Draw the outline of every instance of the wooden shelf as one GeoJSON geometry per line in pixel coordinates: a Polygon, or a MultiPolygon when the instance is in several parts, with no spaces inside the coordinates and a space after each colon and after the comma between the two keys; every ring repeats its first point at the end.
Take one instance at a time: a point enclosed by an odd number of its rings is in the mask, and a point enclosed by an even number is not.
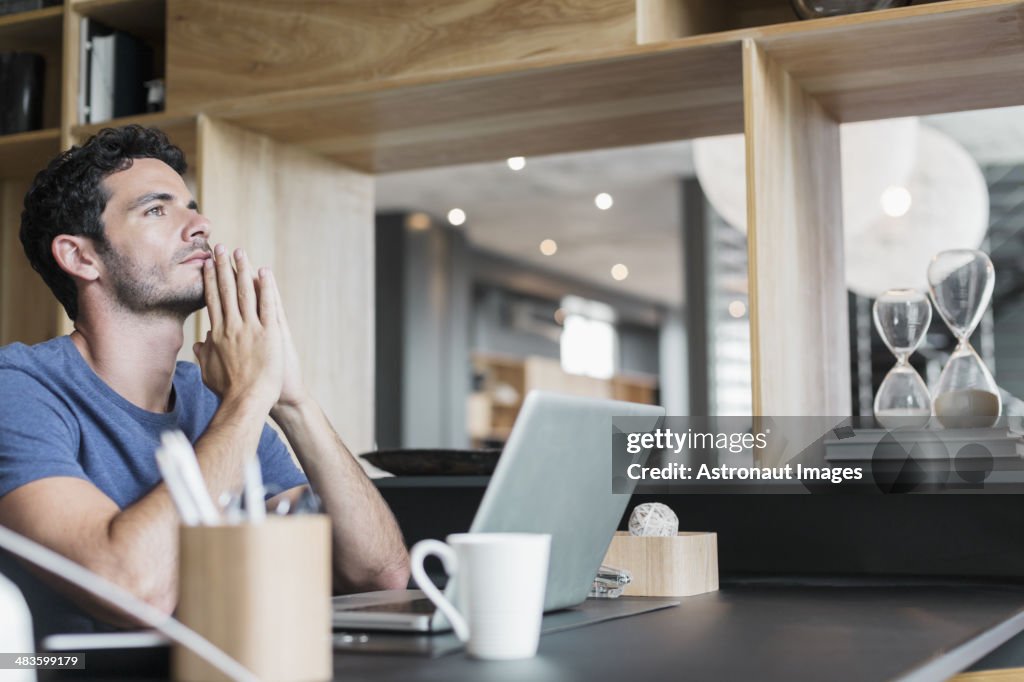
{"type": "Polygon", "coordinates": [[[603,147],[639,144],[742,131],[742,81],[740,42],[691,46],[679,49],[629,48],[610,58],[577,62],[535,62],[514,67],[477,69],[436,78],[406,78],[362,84],[324,87],[224,102],[207,107],[207,111],[250,129],[303,146],[366,172],[383,172],[603,147]]]}
{"type": "Polygon", "coordinates": [[[56,6],[34,10],[9,14],[0,16],[0,45],[6,46],[10,39],[16,39],[18,43],[26,43],[43,40],[59,43],[61,39],[61,31],[63,12],[63,7],[56,6]]]}
{"type": "Polygon", "coordinates": [[[188,114],[176,114],[165,112],[154,112],[108,120],[104,122],[74,126],[71,130],[71,136],[77,142],[83,142],[90,136],[105,128],[134,124],[157,128],[165,132],[173,143],[183,150],[191,166],[196,163],[197,145],[197,116],[188,114]]]}
{"type": "Polygon", "coordinates": [[[841,122],[1020,105],[1024,102],[1024,3],[1017,0],[949,0],[939,3],[799,23],[795,25],[765,29],[754,34],[766,53],[841,122]]]}
{"type": "Polygon", "coordinates": [[[457,72],[310,88],[224,101],[205,107],[206,112],[285,142],[295,143],[365,172],[384,172],[499,159],[514,155],[533,155],[642,144],[743,131],[742,46],[755,41],[842,121],[1024,104],[1024,34],[1019,30],[1024,0],[949,0],[943,2],[836,18],[802,21],[691,37],[611,51],[598,59],[575,56],[530,59],[506,65],[463,69],[457,72]]]}
{"type": "Polygon", "coordinates": [[[0,179],[30,179],[60,152],[60,130],[55,128],[0,136],[0,179]]]}

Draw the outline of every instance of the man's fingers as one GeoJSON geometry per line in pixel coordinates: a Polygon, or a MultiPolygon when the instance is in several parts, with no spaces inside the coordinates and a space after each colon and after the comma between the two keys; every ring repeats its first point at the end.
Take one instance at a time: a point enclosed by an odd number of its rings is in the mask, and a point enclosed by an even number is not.
{"type": "Polygon", "coordinates": [[[216,263],[216,270],[217,282],[220,296],[224,322],[228,325],[234,324],[241,321],[235,280],[235,276],[226,247],[219,243],[214,250],[214,259],[216,263]]]}
{"type": "Polygon", "coordinates": [[[203,273],[205,296],[207,307],[207,311],[212,328],[219,329],[223,324],[223,315],[213,258],[205,261],[203,265],[203,273]]]}
{"type": "Polygon", "coordinates": [[[237,286],[239,310],[243,319],[255,321],[257,317],[257,297],[252,273],[248,258],[242,249],[235,249],[234,258],[237,271],[237,286]]]}
{"type": "Polygon", "coordinates": [[[276,285],[273,278],[273,275],[269,268],[264,267],[259,269],[259,317],[264,326],[274,326],[278,325],[278,316],[280,307],[276,285]]]}

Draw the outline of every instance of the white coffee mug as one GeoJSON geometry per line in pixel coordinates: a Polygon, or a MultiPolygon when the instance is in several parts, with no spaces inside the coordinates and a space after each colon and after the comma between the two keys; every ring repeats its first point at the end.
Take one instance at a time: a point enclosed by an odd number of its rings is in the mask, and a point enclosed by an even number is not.
{"type": "Polygon", "coordinates": [[[551,536],[544,534],[510,533],[467,533],[448,535],[446,544],[436,540],[422,540],[411,549],[412,576],[418,586],[450,622],[457,637],[466,643],[468,655],[483,659],[516,659],[533,657],[537,651],[541,626],[549,560],[551,536]],[[454,606],[430,580],[423,568],[424,559],[430,555],[437,555],[454,584],[454,606]]]}

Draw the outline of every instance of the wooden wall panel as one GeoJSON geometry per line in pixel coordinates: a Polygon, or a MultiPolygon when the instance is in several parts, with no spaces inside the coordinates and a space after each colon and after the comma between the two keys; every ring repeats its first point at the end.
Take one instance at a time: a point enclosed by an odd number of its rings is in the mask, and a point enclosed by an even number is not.
{"type": "Polygon", "coordinates": [[[55,309],[60,306],[41,278],[31,267],[25,255],[18,235],[23,198],[29,186],[29,181],[0,181],[0,346],[17,341],[29,344],[37,343],[53,337],[56,332],[56,322],[55,309]]]}
{"type": "Polygon", "coordinates": [[[750,310],[754,414],[768,416],[805,415],[849,416],[851,408],[849,346],[841,206],[841,177],[838,123],[752,40],[744,43],[750,310]]]}
{"type": "Polygon", "coordinates": [[[218,99],[319,85],[372,80],[391,76],[452,72],[471,66],[512,62],[523,58],[624,47],[635,43],[635,0],[539,0],[527,3],[516,0],[436,0],[428,4],[418,0],[352,0],[275,2],[271,0],[168,0],[167,80],[169,109],[189,108],[218,99]]]}
{"type": "Polygon", "coordinates": [[[302,150],[203,116],[199,119],[198,199],[202,211],[212,220],[212,242],[245,247],[254,262],[271,266],[279,283],[290,325],[299,349],[306,381],[346,443],[356,453],[371,449],[374,439],[374,216],[372,179],[302,150]]]}

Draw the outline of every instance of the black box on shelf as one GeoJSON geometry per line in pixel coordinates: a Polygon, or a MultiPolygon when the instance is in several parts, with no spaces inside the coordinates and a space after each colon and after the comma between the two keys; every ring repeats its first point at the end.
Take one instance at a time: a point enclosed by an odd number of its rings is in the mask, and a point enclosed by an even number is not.
{"type": "Polygon", "coordinates": [[[40,129],[42,125],[44,61],[42,56],[31,52],[3,51],[0,54],[0,92],[3,96],[0,100],[0,134],[8,134],[40,129]]]}
{"type": "Polygon", "coordinates": [[[47,7],[60,5],[62,0],[0,0],[0,15],[10,14],[40,9],[47,7]]]}

